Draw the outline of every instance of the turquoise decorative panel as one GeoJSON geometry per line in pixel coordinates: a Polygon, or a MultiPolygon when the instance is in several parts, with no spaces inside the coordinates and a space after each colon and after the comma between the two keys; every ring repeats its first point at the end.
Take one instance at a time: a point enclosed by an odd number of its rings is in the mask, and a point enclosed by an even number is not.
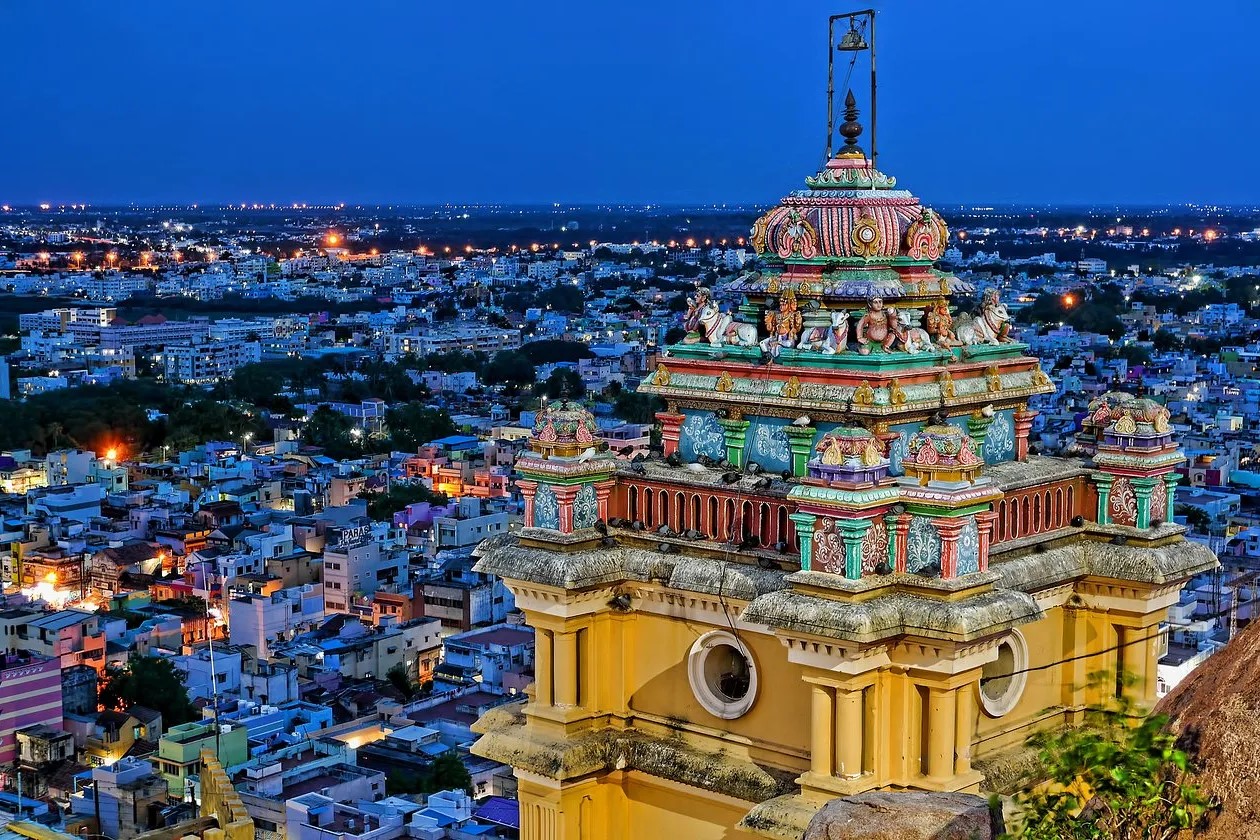
{"type": "Polygon", "coordinates": [[[533,515],[534,527],[559,530],[559,506],[557,498],[549,485],[541,484],[536,490],[535,494],[533,515]]]}
{"type": "Polygon", "coordinates": [[[890,460],[890,474],[894,476],[904,475],[903,460],[908,456],[908,443],[911,437],[923,428],[921,424],[913,423],[906,423],[890,426],[890,432],[896,433],[901,437],[891,442],[889,454],[890,460]]]}
{"type": "Polygon", "coordinates": [[[791,455],[788,438],[783,428],[787,425],[786,419],[758,417],[752,418],[745,439],[745,462],[755,461],[768,471],[780,472],[791,468],[791,455]]]}
{"type": "Polygon", "coordinates": [[[978,524],[974,516],[969,516],[960,533],[957,546],[957,557],[956,574],[960,576],[966,574],[974,573],[979,571],[979,559],[980,544],[978,524]]]}
{"type": "Polygon", "coordinates": [[[593,485],[584,483],[575,496],[573,505],[573,525],[575,529],[593,527],[598,518],[598,500],[593,485]]]}
{"type": "Polygon", "coordinates": [[[710,412],[687,411],[680,430],[679,451],[685,460],[695,462],[702,455],[719,460],[724,459],[726,455],[725,439],[723,431],[714,414],[710,412]]]}
{"type": "Polygon", "coordinates": [[[1008,409],[996,412],[992,422],[986,434],[983,449],[983,453],[986,463],[996,463],[1012,460],[1015,456],[1015,437],[1013,411],[1008,409]]]}
{"type": "Polygon", "coordinates": [[[907,534],[907,569],[912,572],[916,572],[933,563],[939,563],[941,555],[941,540],[939,534],[929,518],[922,516],[913,516],[907,534]]]}

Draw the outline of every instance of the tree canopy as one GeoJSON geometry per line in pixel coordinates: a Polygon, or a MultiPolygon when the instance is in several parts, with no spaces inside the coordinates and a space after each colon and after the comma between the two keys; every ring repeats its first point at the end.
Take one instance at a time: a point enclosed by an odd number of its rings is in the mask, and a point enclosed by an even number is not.
{"type": "Polygon", "coordinates": [[[163,725],[168,727],[197,719],[199,715],[189,699],[183,676],[175,667],[172,659],[132,654],[125,668],[107,670],[105,682],[99,693],[100,704],[110,709],[125,710],[137,704],[161,712],[163,725]]]}

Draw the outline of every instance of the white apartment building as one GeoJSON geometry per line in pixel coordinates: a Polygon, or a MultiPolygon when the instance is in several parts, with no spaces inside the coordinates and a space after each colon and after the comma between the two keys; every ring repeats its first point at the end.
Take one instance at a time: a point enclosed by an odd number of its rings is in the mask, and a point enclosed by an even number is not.
{"type": "Polygon", "coordinates": [[[167,345],[158,358],[163,365],[167,381],[198,385],[212,384],[232,377],[239,367],[261,361],[261,345],[257,342],[233,341],[212,341],[186,345],[167,345]]]}

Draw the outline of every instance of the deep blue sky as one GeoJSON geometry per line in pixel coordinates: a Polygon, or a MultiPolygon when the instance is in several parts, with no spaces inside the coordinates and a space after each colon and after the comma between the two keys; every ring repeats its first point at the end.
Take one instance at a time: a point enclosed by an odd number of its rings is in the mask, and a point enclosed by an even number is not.
{"type": "MultiPolygon", "coordinates": [[[[7,109],[0,142],[0,200],[11,202],[297,201],[396,202],[766,202],[795,187],[819,163],[824,139],[825,15],[850,7],[813,0],[637,0],[633,3],[403,0],[211,0],[76,0],[6,3],[0,47],[7,109]]],[[[1211,0],[1193,5],[1165,0],[949,1],[880,3],[880,165],[904,185],[933,202],[1260,202],[1258,69],[1253,51],[1260,12],[1258,0],[1211,0]]],[[[865,70],[853,84],[865,111],[865,70]]]]}

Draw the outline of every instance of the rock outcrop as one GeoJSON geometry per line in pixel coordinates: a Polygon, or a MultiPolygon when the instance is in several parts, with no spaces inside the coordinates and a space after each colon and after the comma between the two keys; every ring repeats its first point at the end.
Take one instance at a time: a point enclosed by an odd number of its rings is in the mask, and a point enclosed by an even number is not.
{"type": "Polygon", "coordinates": [[[972,794],[915,792],[897,793],[874,792],[829,801],[811,822],[802,840],[994,840],[1001,833],[1001,826],[984,798],[972,794]]]}
{"type": "Polygon", "coordinates": [[[1256,762],[1257,746],[1260,742],[1260,623],[1254,623],[1235,637],[1225,649],[1216,653],[1197,668],[1157,705],[1156,712],[1169,715],[1171,728],[1179,734],[1179,741],[1198,769],[1198,780],[1204,791],[1220,801],[1222,807],[1201,837],[1211,840],[1260,840],[1260,762],[1256,762]]]}

